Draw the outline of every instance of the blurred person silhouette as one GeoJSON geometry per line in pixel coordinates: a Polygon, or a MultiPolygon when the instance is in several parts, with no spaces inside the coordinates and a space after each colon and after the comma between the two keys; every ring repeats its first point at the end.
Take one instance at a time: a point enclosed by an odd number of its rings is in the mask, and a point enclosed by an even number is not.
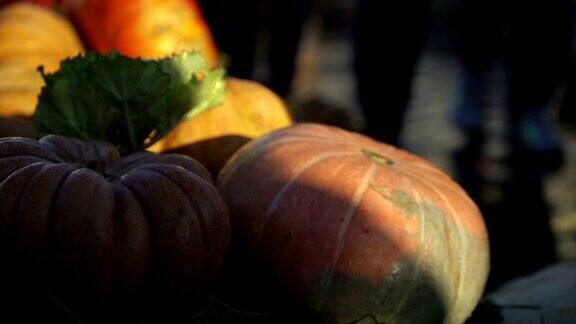
{"type": "Polygon", "coordinates": [[[359,0],[353,29],[355,56],[355,73],[357,84],[357,96],[365,118],[365,134],[380,141],[399,146],[399,137],[411,92],[413,77],[415,68],[427,38],[430,13],[430,0],[396,1],[366,0],[359,0]]]}
{"type": "Polygon", "coordinates": [[[576,134],[576,55],[573,49],[572,55],[568,78],[565,90],[565,94],[563,99],[561,105],[559,113],[559,118],[562,125],[572,134],[576,134]]]}
{"type": "Polygon", "coordinates": [[[489,288],[493,288],[505,281],[514,277],[531,273],[555,261],[555,242],[549,223],[549,211],[544,192],[544,180],[548,172],[560,169],[563,159],[563,143],[555,128],[550,108],[561,84],[565,78],[569,60],[572,23],[572,0],[539,1],[497,0],[482,1],[462,0],[459,46],[464,72],[463,95],[455,110],[454,119],[456,124],[468,138],[467,143],[455,153],[455,166],[458,180],[480,205],[484,213],[491,240],[492,268],[489,288]],[[506,84],[506,96],[505,106],[507,114],[505,140],[509,149],[503,163],[509,175],[498,180],[503,197],[496,203],[486,203],[482,196],[482,186],[487,182],[483,174],[483,145],[486,139],[484,123],[488,70],[500,54],[503,54],[506,84]]]}
{"type": "Polygon", "coordinates": [[[304,22],[311,10],[312,0],[283,0],[279,1],[269,0],[200,0],[201,4],[216,41],[221,51],[227,55],[229,60],[228,73],[232,76],[253,80],[256,66],[257,52],[257,45],[263,25],[266,25],[267,35],[266,53],[269,73],[265,82],[273,91],[284,97],[289,96],[295,71],[296,60],[304,22]]]}

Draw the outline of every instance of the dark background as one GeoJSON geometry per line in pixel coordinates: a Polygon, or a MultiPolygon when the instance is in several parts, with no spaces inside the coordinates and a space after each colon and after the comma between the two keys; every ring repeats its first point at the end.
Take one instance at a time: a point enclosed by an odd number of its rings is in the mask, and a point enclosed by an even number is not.
{"type": "Polygon", "coordinates": [[[225,0],[206,0],[201,3],[218,45],[227,56],[231,75],[260,80],[289,101],[293,113],[299,121],[319,121],[362,132],[376,139],[402,147],[430,159],[453,176],[477,202],[485,217],[491,240],[492,270],[487,290],[492,290],[508,280],[531,273],[559,261],[576,259],[576,158],[574,86],[573,21],[573,4],[571,0],[535,1],[414,0],[410,1],[344,0],[237,1],[225,0]]]}

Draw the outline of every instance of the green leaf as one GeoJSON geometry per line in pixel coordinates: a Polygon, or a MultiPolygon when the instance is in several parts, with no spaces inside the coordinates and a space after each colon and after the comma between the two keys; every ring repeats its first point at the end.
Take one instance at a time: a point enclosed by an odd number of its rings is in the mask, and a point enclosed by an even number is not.
{"type": "Polygon", "coordinates": [[[223,101],[225,92],[225,74],[224,69],[206,70],[204,58],[197,52],[185,52],[180,54],[158,60],[145,60],[128,58],[115,53],[104,55],[91,53],[63,61],[60,70],[53,74],[46,74],[40,69],[45,82],[34,117],[34,124],[42,135],[55,134],[82,139],[108,141],[120,149],[124,154],[143,149],[153,144],[164,136],[186,117],[199,114],[209,108],[218,105],[223,101]]]}

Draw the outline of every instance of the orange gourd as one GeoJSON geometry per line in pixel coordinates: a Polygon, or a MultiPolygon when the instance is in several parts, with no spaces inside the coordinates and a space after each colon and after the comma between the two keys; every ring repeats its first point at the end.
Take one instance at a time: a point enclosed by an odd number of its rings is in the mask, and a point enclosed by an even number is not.
{"type": "Polygon", "coordinates": [[[71,11],[71,15],[79,27],[82,34],[86,40],[89,48],[100,53],[106,53],[113,50],[130,57],[158,58],[184,50],[199,50],[204,54],[210,66],[218,66],[218,55],[216,47],[198,5],[193,1],[183,0],[86,0],[81,2],[73,1],[65,1],[66,5],[71,11]]]}
{"type": "Polygon", "coordinates": [[[149,149],[155,152],[168,152],[185,154],[201,162],[212,174],[216,175],[227,160],[234,153],[244,144],[251,140],[274,130],[288,126],[293,122],[283,101],[269,89],[253,81],[230,78],[227,81],[226,96],[222,104],[207,110],[182,122],[170,133],[149,149]]]}
{"type": "MultiPolygon", "coordinates": [[[[329,323],[352,323],[360,321],[383,323],[463,323],[478,303],[487,279],[489,259],[487,231],[478,208],[462,189],[444,173],[425,160],[407,152],[354,133],[318,124],[301,124],[271,133],[245,146],[231,158],[219,175],[219,187],[229,208],[237,241],[234,245],[248,257],[239,257],[238,272],[250,273],[239,269],[258,263],[274,277],[292,297],[329,323]],[[247,262],[246,258],[256,258],[255,263],[247,262]]],[[[263,279],[259,277],[251,281],[246,278],[236,278],[250,287],[257,287],[263,279]]],[[[271,296],[253,291],[253,295],[271,296]]]]}

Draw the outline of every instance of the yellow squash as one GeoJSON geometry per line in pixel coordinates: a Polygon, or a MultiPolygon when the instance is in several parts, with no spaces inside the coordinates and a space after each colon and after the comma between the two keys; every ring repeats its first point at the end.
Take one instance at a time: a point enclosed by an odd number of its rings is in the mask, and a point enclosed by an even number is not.
{"type": "Polygon", "coordinates": [[[222,104],[184,121],[165,137],[151,147],[150,150],[156,152],[168,152],[185,154],[201,162],[212,174],[216,175],[230,156],[244,144],[271,131],[291,125],[292,121],[284,102],[276,95],[264,86],[252,81],[230,78],[227,82],[226,96],[222,104]]]}
{"type": "Polygon", "coordinates": [[[51,72],[58,69],[61,60],[82,53],[84,49],[72,25],[64,18],[46,8],[30,3],[21,2],[5,6],[0,11],[0,116],[31,116],[34,112],[38,95],[43,84],[43,80],[37,70],[37,66],[44,66],[45,72],[51,72]]]}

